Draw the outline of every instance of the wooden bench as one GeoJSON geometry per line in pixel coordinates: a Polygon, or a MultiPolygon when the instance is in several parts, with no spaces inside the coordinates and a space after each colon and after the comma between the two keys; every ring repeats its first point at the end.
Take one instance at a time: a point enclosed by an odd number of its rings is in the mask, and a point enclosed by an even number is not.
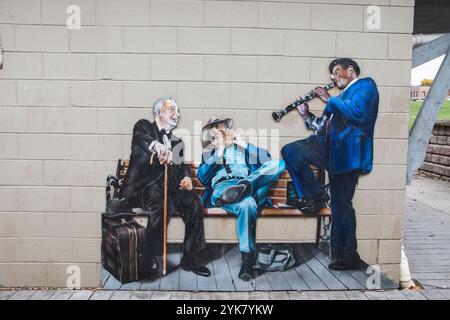
{"type": "MultiPolygon", "coordinates": [[[[286,197],[287,183],[292,180],[286,170],[280,177],[270,190],[268,195],[272,201],[273,207],[263,209],[257,221],[257,241],[271,243],[315,243],[318,245],[322,242],[328,242],[330,237],[331,217],[331,211],[327,208],[322,209],[318,214],[305,214],[293,207],[286,207],[286,197]]],[[[205,237],[207,242],[216,243],[233,243],[237,242],[235,219],[232,215],[228,214],[224,209],[215,207],[216,208],[204,208],[205,237]]],[[[183,242],[184,234],[184,224],[178,216],[172,218],[168,228],[168,242],[183,242]]],[[[121,183],[126,174],[128,167],[129,160],[119,159],[117,168],[116,177],[119,181],[118,188],[114,190],[114,194],[119,191],[121,183]]],[[[198,168],[198,164],[189,164],[192,171],[194,192],[199,196],[203,193],[204,187],[197,178],[196,173],[198,168]]],[[[324,173],[315,169],[314,172],[323,183],[325,179],[324,173]]],[[[115,196],[107,192],[107,197],[115,196]]]]}

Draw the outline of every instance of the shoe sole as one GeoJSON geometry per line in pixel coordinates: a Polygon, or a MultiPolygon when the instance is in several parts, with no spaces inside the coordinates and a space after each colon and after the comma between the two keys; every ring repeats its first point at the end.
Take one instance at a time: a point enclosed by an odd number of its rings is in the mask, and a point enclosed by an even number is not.
{"type": "Polygon", "coordinates": [[[252,277],[248,276],[250,277],[246,277],[244,278],[240,277],[238,278],[245,282],[247,282],[255,278],[256,277],[252,277]]]}
{"type": "Polygon", "coordinates": [[[250,193],[249,191],[249,187],[246,185],[245,184],[246,187],[240,196],[239,197],[239,193],[234,189],[229,190],[225,190],[224,194],[216,201],[216,205],[218,206],[222,206],[224,204],[229,204],[238,202],[241,200],[250,193]],[[236,200],[232,201],[225,201],[222,199],[225,195],[226,198],[232,198],[236,197],[236,200]]]}
{"type": "Polygon", "coordinates": [[[208,277],[212,274],[210,272],[208,275],[199,273],[194,271],[193,269],[186,267],[180,266],[180,268],[184,271],[188,272],[192,272],[200,276],[207,277],[208,277]]]}
{"type": "Polygon", "coordinates": [[[316,214],[320,213],[321,210],[327,208],[326,204],[321,202],[312,209],[304,209],[298,208],[302,213],[307,214],[316,214]]]}

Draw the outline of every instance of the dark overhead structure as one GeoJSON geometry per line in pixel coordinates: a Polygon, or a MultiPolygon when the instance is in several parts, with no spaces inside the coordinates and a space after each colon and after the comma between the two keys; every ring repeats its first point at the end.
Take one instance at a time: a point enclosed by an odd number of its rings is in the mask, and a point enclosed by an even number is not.
{"type": "Polygon", "coordinates": [[[407,183],[409,184],[414,173],[420,166],[425,158],[428,142],[430,137],[439,112],[447,96],[450,85],[450,32],[432,41],[421,45],[413,49],[412,66],[415,67],[445,54],[446,55],[433,81],[433,83],[419,111],[409,134],[408,156],[407,179],[407,183]]]}
{"type": "Polygon", "coordinates": [[[446,55],[433,81],[433,83],[420,109],[409,134],[407,178],[407,184],[410,184],[413,174],[420,166],[425,158],[428,143],[439,112],[448,94],[450,87],[450,0],[415,0],[414,17],[414,28],[413,33],[417,36],[412,39],[420,39],[413,49],[412,62],[413,68],[425,63],[440,56],[446,55]]]}
{"type": "Polygon", "coordinates": [[[415,0],[414,19],[414,27],[413,34],[424,33],[422,34],[450,33],[450,0],[415,0]]]}

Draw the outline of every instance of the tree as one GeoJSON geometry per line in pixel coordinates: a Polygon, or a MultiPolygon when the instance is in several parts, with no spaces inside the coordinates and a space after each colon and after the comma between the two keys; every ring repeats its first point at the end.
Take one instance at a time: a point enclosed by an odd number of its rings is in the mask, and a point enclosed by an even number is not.
{"type": "Polygon", "coordinates": [[[421,86],[431,86],[433,81],[433,79],[423,79],[421,82],[421,86]]]}

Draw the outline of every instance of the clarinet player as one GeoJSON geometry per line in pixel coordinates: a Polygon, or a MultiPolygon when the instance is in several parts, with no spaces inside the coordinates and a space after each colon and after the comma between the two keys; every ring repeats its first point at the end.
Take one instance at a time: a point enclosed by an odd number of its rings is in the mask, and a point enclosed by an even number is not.
{"type": "Polygon", "coordinates": [[[373,153],[373,133],[378,111],[379,96],[376,84],[372,78],[365,78],[359,79],[360,69],[358,65],[354,60],[347,58],[340,58],[332,61],[328,67],[332,77],[341,93],[337,96],[332,96],[323,88],[319,87],[314,90],[315,94],[326,104],[325,110],[320,118],[310,112],[307,103],[300,105],[298,109],[305,122],[307,128],[315,133],[306,139],[296,141],[286,145],[282,148],[281,153],[286,163],[286,167],[292,178],[299,197],[298,208],[305,213],[317,213],[329,199],[322,184],[315,178],[310,167],[312,165],[328,171],[330,184],[332,221],[331,240],[331,250],[333,262],[328,267],[334,270],[348,270],[358,268],[360,259],[357,249],[355,211],[352,204],[352,200],[358,180],[360,175],[370,173],[372,169],[373,153]]]}

